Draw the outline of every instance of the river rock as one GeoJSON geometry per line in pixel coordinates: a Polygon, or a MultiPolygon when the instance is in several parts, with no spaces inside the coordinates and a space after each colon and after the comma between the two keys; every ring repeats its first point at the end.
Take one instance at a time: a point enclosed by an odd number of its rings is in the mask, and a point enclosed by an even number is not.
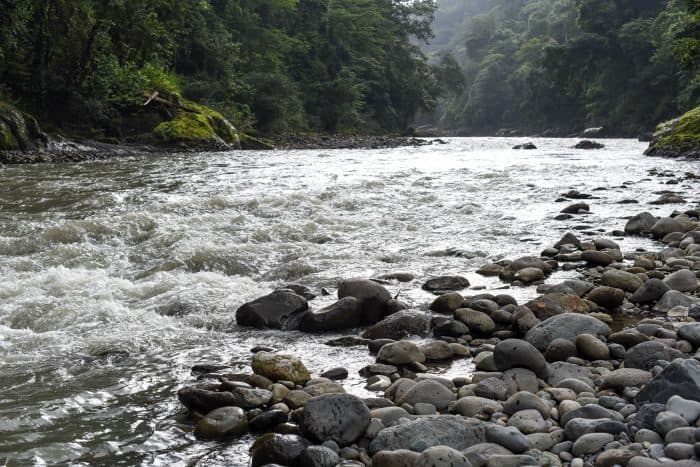
{"type": "Polygon", "coordinates": [[[476,444],[485,442],[485,426],[483,422],[458,416],[448,415],[442,415],[422,418],[388,428],[383,429],[371,443],[368,451],[373,455],[380,451],[406,449],[418,452],[422,452],[430,447],[437,446],[447,446],[457,450],[462,451],[476,444]]]}
{"type": "Polygon", "coordinates": [[[225,407],[236,406],[237,398],[231,392],[225,391],[215,391],[198,387],[184,387],[178,391],[178,397],[181,403],[190,410],[204,414],[208,413],[218,408],[225,407]]]}
{"type": "Polygon", "coordinates": [[[508,419],[508,425],[517,428],[522,434],[541,433],[547,431],[547,424],[538,410],[530,409],[526,410],[522,410],[515,413],[508,419]]]}
{"type": "Polygon", "coordinates": [[[689,342],[696,348],[700,345],[700,323],[691,323],[683,325],[679,328],[677,333],[679,338],[683,339],[689,342]]]}
{"type": "Polygon", "coordinates": [[[464,301],[464,297],[457,292],[450,292],[437,297],[430,305],[429,309],[437,313],[448,314],[452,314],[461,307],[464,301]]]}
{"type": "Polygon", "coordinates": [[[503,405],[503,413],[510,415],[522,410],[529,410],[533,409],[539,411],[543,417],[549,417],[551,408],[543,399],[532,393],[524,391],[520,391],[509,397],[503,405]]]}
{"type": "Polygon", "coordinates": [[[700,402],[693,400],[684,399],[682,396],[672,396],[667,403],[667,410],[682,416],[689,424],[695,423],[700,417],[700,402]]]}
{"type": "Polygon", "coordinates": [[[291,434],[283,435],[270,433],[261,436],[254,442],[250,449],[252,460],[252,467],[260,467],[271,464],[288,465],[298,465],[303,452],[312,444],[307,440],[300,436],[291,434]]]}
{"type": "Polygon", "coordinates": [[[577,440],[582,436],[589,433],[607,433],[615,435],[622,433],[627,433],[627,426],[622,422],[604,418],[600,419],[594,419],[574,418],[567,423],[565,429],[567,439],[575,442],[577,440]]]}
{"type": "Polygon", "coordinates": [[[323,446],[310,446],[301,454],[299,461],[300,467],[334,467],[340,463],[341,459],[335,451],[323,446]]]}
{"type": "Polygon", "coordinates": [[[576,345],[571,340],[560,338],[558,338],[551,341],[544,353],[545,358],[548,362],[565,361],[569,358],[577,355],[576,345]]]}
{"type": "Polygon", "coordinates": [[[304,384],[310,379],[310,375],[307,369],[303,363],[299,358],[287,355],[278,354],[274,354],[267,352],[258,352],[253,356],[252,363],[252,368],[255,373],[266,377],[274,381],[290,381],[296,384],[304,384]]]}
{"type": "Polygon", "coordinates": [[[571,420],[578,419],[587,419],[591,420],[600,419],[606,419],[618,421],[623,421],[622,415],[614,410],[608,409],[597,404],[591,403],[582,406],[579,408],[572,410],[561,416],[559,422],[562,427],[566,427],[571,420]]]}
{"type": "Polygon", "coordinates": [[[423,284],[422,288],[427,291],[440,293],[441,292],[457,291],[465,289],[470,286],[470,282],[465,278],[461,276],[438,276],[440,277],[431,278],[423,284]]]}
{"type": "Polygon", "coordinates": [[[594,289],[590,292],[587,298],[598,305],[608,309],[614,309],[620,306],[624,303],[625,296],[625,292],[621,289],[606,286],[602,286],[594,289]]]}
{"type": "Polygon", "coordinates": [[[648,371],[632,368],[620,368],[602,376],[601,389],[612,389],[621,393],[625,388],[632,387],[640,388],[647,384],[652,379],[652,374],[648,371]]]}
{"type": "Polygon", "coordinates": [[[441,411],[446,409],[450,403],[456,400],[456,395],[442,384],[434,380],[429,379],[418,382],[412,387],[400,398],[395,402],[400,406],[406,403],[412,405],[419,403],[428,403],[433,405],[436,409],[441,411]]]}
{"type": "Polygon", "coordinates": [[[517,271],[514,276],[515,279],[527,284],[539,281],[544,279],[544,272],[538,268],[531,268],[524,268],[517,271]]]}
{"type": "Polygon", "coordinates": [[[561,213],[568,214],[573,214],[586,213],[590,212],[590,206],[586,203],[580,202],[572,204],[561,210],[561,213]]]}
{"type": "Polygon", "coordinates": [[[498,343],[494,349],[494,363],[499,371],[503,371],[512,368],[520,367],[530,369],[540,378],[546,378],[548,374],[548,368],[547,363],[544,357],[533,345],[526,341],[515,339],[508,339],[498,343]]]}
{"type": "Polygon", "coordinates": [[[608,444],[614,441],[615,439],[614,435],[607,433],[589,433],[583,435],[574,442],[571,453],[578,457],[594,454],[600,451],[608,444]]]}
{"type": "Polygon", "coordinates": [[[638,344],[627,350],[624,358],[625,368],[635,368],[648,371],[654,366],[657,361],[662,360],[669,361],[683,356],[683,354],[675,349],[673,349],[660,342],[654,341],[649,341],[638,344]]]}
{"type": "Polygon", "coordinates": [[[530,443],[527,437],[516,428],[514,427],[507,427],[495,424],[489,424],[486,429],[486,435],[487,441],[504,447],[513,453],[519,454],[527,451],[530,447],[530,443]]]}
{"type": "Polygon", "coordinates": [[[614,259],[608,254],[602,251],[591,250],[587,250],[582,252],[581,259],[587,262],[588,264],[596,266],[601,266],[605,267],[608,266],[614,262],[614,259]]]}
{"type": "Polygon", "coordinates": [[[447,343],[443,341],[435,341],[427,343],[421,345],[420,348],[423,352],[425,356],[427,361],[442,361],[452,359],[454,356],[454,351],[452,347],[447,343]]]}
{"type": "Polygon", "coordinates": [[[308,303],[306,299],[288,290],[279,290],[238,307],[236,314],[236,320],[238,325],[258,328],[288,329],[287,321],[292,322],[295,315],[299,315],[308,309],[308,303]]]}
{"type": "Polygon", "coordinates": [[[661,218],[652,226],[651,231],[652,235],[657,239],[661,239],[667,235],[674,232],[685,232],[691,229],[686,229],[686,226],[678,220],[674,218],[665,217],[667,218],[661,218]]]}
{"type": "Polygon", "coordinates": [[[362,309],[359,301],[353,297],[345,297],[337,302],[315,313],[309,310],[301,316],[298,328],[302,331],[309,332],[328,332],[360,327],[362,324],[362,309]]]}
{"type": "Polygon", "coordinates": [[[265,412],[251,419],[249,425],[252,432],[265,432],[271,430],[276,426],[280,424],[288,422],[288,413],[282,410],[274,409],[265,412]]]}
{"type": "Polygon", "coordinates": [[[630,301],[634,303],[647,303],[657,301],[663,297],[665,293],[670,290],[669,286],[661,280],[656,278],[651,278],[638,289],[634,293],[630,298],[630,301]]]}
{"type": "Polygon", "coordinates": [[[662,313],[666,313],[672,309],[679,306],[685,307],[689,307],[697,301],[697,300],[679,291],[674,290],[670,290],[665,293],[654,308],[654,311],[662,313]]]}
{"type": "Polygon", "coordinates": [[[670,289],[682,292],[695,292],[698,288],[698,279],[693,271],[686,269],[681,269],[667,276],[663,281],[670,289]]]}
{"type": "Polygon", "coordinates": [[[468,396],[461,398],[454,404],[450,410],[453,413],[459,414],[465,417],[473,417],[478,414],[487,413],[489,414],[497,412],[501,412],[503,408],[502,404],[496,401],[482,397],[474,396],[468,396]]]}
{"type": "MultiPolygon", "coordinates": [[[[482,443],[473,446],[463,451],[463,453],[474,467],[487,467],[490,460],[499,458],[499,457],[512,455],[511,451],[495,443],[482,443]]],[[[495,464],[507,466],[514,465],[521,465],[519,464],[510,464],[507,463],[503,464],[495,464]]]]}
{"type": "Polygon", "coordinates": [[[578,354],[582,357],[592,361],[599,360],[608,360],[610,356],[609,350],[606,344],[596,337],[590,334],[581,334],[576,337],[575,342],[578,354]]]}
{"type": "MultiPolygon", "coordinates": [[[[549,375],[546,381],[551,385],[556,386],[560,385],[563,381],[570,380],[574,380],[585,384],[588,386],[593,386],[593,374],[588,368],[566,362],[554,362],[549,365],[549,375]]],[[[578,392],[577,388],[571,388],[578,392]]]]}
{"type": "Polygon", "coordinates": [[[471,464],[461,452],[446,446],[435,446],[427,449],[421,453],[415,465],[417,467],[472,467],[471,464]]]}
{"type": "Polygon", "coordinates": [[[607,286],[624,290],[625,291],[633,293],[643,285],[643,281],[636,275],[628,272],[614,269],[609,269],[601,277],[602,283],[607,286]]]}
{"type": "Polygon", "coordinates": [[[362,311],[362,324],[369,325],[377,322],[384,318],[387,303],[393,298],[385,287],[373,281],[364,279],[350,279],[341,281],[338,288],[338,298],[353,297],[359,301],[362,311]]]}
{"type": "Polygon", "coordinates": [[[375,340],[378,339],[385,339],[400,340],[412,335],[421,336],[426,336],[430,327],[430,316],[421,312],[404,310],[393,314],[385,318],[368,329],[362,334],[362,338],[375,340]]]}
{"type": "Polygon", "coordinates": [[[305,406],[300,424],[302,431],[317,440],[322,442],[330,440],[334,441],[342,447],[353,443],[363,436],[370,422],[371,416],[370,411],[364,403],[357,397],[349,394],[327,394],[310,399],[305,406]]]}
{"type": "Polygon", "coordinates": [[[416,452],[405,449],[401,449],[393,451],[382,451],[378,452],[372,457],[371,462],[372,467],[410,467],[415,466],[418,461],[420,454],[416,452]]]}
{"type": "Polygon", "coordinates": [[[377,361],[393,365],[407,365],[413,363],[425,363],[425,356],[417,345],[408,341],[400,341],[384,345],[380,350],[377,357],[377,361]]]}
{"type": "Polygon", "coordinates": [[[547,265],[541,258],[534,256],[526,256],[515,259],[510,265],[509,269],[514,272],[527,268],[534,268],[539,269],[543,271],[549,271],[550,269],[547,265]]]}
{"type": "Polygon", "coordinates": [[[670,411],[661,411],[656,417],[654,425],[655,431],[664,437],[671,431],[677,428],[686,427],[688,426],[688,421],[680,415],[670,411]]]}
{"type": "Polygon", "coordinates": [[[650,233],[654,225],[657,221],[657,218],[649,212],[644,212],[639,214],[638,214],[629,219],[624,229],[625,233],[632,235],[638,235],[644,233],[650,233]]]}
{"type": "Polygon", "coordinates": [[[485,313],[467,308],[461,308],[455,311],[455,318],[467,325],[467,326],[472,333],[483,335],[489,335],[495,331],[496,326],[492,318],[485,313]]]}
{"type": "Polygon", "coordinates": [[[639,406],[643,404],[654,403],[666,404],[671,397],[676,395],[688,400],[700,401],[700,362],[693,359],[677,359],[670,363],[659,375],[655,377],[639,392],[635,398],[635,403],[639,406]]]}
{"type": "Polygon", "coordinates": [[[525,339],[541,351],[545,351],[547,347],[554,339],[561,338],[573,341],[578,334],[587,333],[597,336],[608,336],[610,333],[610,328],[603,322],[595,318],[585,315],[569,313],[554,316],[543,321],[526,333],[525,339]]]}
{"type": "Polygon", "coordinates": [[[234,387],[229,390],[234,397],[233,406],[239,407],[245,410],[250,410],[259,407],[268,403],[272,397],[272,392],[264,389],[254,389],[242,387],[234,387]]]}
{"type": "Polygon", "coordinates": [[[240,436],[248,431],[248,422],[244,410],[239,407],[221,407],[210,412],[198,422],[194,432],[198,438],[209,439],[215,439],[227,437],[240,436]]]}

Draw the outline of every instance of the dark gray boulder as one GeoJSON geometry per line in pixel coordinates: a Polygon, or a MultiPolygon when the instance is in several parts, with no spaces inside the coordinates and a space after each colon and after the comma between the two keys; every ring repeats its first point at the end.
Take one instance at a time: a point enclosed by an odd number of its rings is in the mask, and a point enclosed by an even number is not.
{"type": "Polygon", "coordinates": [[[360,327],[362,324],[362,310],[360,302],[355,297],[345,297],[323,309],[317,312],[307,311],[300,317],[298,329],[302,331],[309,332],[321,332],[336,331],[360,327]]]}
{"type": "Polygon", "coordinates": [[[676,359],[670,364],[657,376],[650,381],[635,398],[635,403],[639,406],[650,403],[666,404],[669,398],[676,395],[688,400],[700,401],[700,362],[694,359],[676,359]]]}
{"type": "Polygon", "coordinates": [[[338,298],[353,297],[359,301],[362,311],[362,324],[366,325],[373,324],[384,318],[386,310],[386,304],[393,298],[388,290],[383,286],[373,281],[364,279],[349,279],[340,282],[338,290],[338,298]]]}
{"type": "Polygon", "coordinates": [[[591,334],[600,337],[604,337],[610,335],[610,329],[608,325],[597,319],[586,315],[571,313],[566,313],[553,316],[541,322],[527,332],[525,339],[541,351],[545,351],[550,343],[555,339],[562,338],[573,341],[577,335],[584,333],[591,334]]]}
{"type": "Polygon", "coordinates": [[[238,325],[258,328],[290,329],[294,326],[288,326],[287,321],[293,321],[294,316],[304,312],[308,309],[308,303],[306,299],[288,290],[279,290],[238,307],[236,314],[236,320],[238,325]]]}
{"type": "Polygon", "coordinates": [[[330,440],[334,441],[341,446],[346,446],[353,443],[363,436],[371,418],[370,411],[364,403],[357,397],[349,394],[326,394],[310,399],[305,405],[300,424],[301,431],[318,441],[323,442],[330,440]]]}
{"type": "Polygon", "coordinates": [[[381,321],[375,324],[363,333],[362,337],[366,339],[385,339],[400,340],[410,336],[426,336],[430,328],[431,318],[425,313],[405,310],[392,314],[381,321]]]}

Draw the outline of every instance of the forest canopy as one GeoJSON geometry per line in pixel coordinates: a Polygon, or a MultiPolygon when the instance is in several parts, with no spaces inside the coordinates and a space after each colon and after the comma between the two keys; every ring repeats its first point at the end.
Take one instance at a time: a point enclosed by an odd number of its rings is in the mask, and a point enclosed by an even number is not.
{"type": "Polygon", "coordinates": [[[435,3],[429,0],[0,0],[0,100],[10,101],[35,114],[42,121],[62,126],[94,127],[109,134],[119,132],[118,117],[132,113],[145,101],[144,92],[158,90],[171,96],[181,96],[218,110],[243,130],[255,129],[263,133],[316,131],[321,132],[394,132],[409,126],[417,109],[431,109],[438,90],[418,44],[429,39],[435,3]]]}
{"type": "Polygon", "coordinates": [[[541,132],[548,129],[560,132],[576,132],[587,126],[603,126],[617,134],[634,135],[649,131],[661,121],[678,115],[700,104],[700,3],[695,0],[440,0],[434,28],[435,40],[425,49],[440,71],[441,82],[447,92],[435,117],[442,127],[459,129],[469,134],[491,133],[502,128],[512,128],[526,132],[541,132]]]}

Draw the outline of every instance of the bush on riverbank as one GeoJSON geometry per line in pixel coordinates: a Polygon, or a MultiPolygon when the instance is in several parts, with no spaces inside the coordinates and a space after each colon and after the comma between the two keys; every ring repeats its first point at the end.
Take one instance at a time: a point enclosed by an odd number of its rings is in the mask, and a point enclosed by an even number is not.
{"type": "Polygon", "coordinates": [[[663,123],[658,127],[650,146],[646,153],[647,155],[667,157],[691,157],[696,158],[700,157],[700,107],[696,107],[679,118],[663,123]]]}

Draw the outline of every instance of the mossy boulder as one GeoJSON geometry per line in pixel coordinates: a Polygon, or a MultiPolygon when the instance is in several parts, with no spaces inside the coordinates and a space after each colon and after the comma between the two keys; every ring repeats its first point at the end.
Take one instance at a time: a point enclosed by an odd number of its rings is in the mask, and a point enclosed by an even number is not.
{"type": "Polygon", "coordinates": [[[663,123],[658,126],[649,148],[645,153],[652,156],[671,157],[681,157],[700,158],[700,107],[696,107],[679,118],[663,123]]]}
{"type": "Polygon", "coordinates": [[[190,102],[184,102],[182,108],[172,120],[160,123],[153,131],[155,138],[165,144],[178,144],[182,143],[188,145],[214,147],[232,146],[240,147],[240,141],[238,133],[233,125],[219,113],[210,108],[190,102]]]}
{"type": "Polygon", "coordinates": [[[9,104],[0,101],[0,150],[5,150],[30,149],[39,146],[45,145],[47,139],[46,135],[42,132],[36,120],[31,116],[20,111],[9,104]]]}

